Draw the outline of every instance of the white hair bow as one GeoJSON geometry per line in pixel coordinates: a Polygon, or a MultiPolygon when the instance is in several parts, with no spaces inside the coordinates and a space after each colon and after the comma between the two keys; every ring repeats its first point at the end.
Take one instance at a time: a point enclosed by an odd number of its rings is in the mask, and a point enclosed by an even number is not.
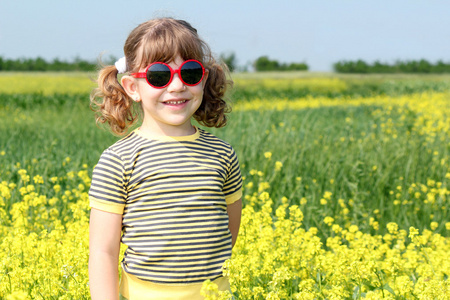
{"type": "Polygon", "coordinates": [[[115,62],[115,66],[118,71],[119,74],[124,73],[127,71],[126,60],[126,59],[127,58],[123,57],[121,58],[115,62]]]}

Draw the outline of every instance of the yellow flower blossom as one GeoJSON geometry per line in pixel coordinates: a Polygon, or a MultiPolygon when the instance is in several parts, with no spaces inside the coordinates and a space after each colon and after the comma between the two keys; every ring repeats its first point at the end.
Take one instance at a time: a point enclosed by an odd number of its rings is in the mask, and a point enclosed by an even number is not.
{"type": "Polygon", "coordinates": [[[37,175],[33,177],[33,180],[35,184],[43,184],[44,182],[43,178],[41,177],[43,176],[37,175]]]}
{"type": "Polygon", "coordinates": [[[54,187],[53,188],[56,193],[59,193],[61,190],[61,186],[59,185],[54,185],[54,187]]]}
{"type": "Polygon", "coordinates": [[[334,220],[334,218],[327,216],[326,218],[325,216],[324,223],[327,224],[329,226],[331,226],[333,224],[334,220]]]}
{"type": "Polygon", "coordinates": [[[265,152],[264,155],[265,158],[269,160],[271,159],[272,155],[272,153],[270,152],[265,152]]]}
{"type": "Polygon", "coordinates": [[[437,222],[431,222],[430,227],[432,231],[433,229],[433,231],[437,229],[439,225],[437,222]]]}
{"type": "Polygon", "coordinates": [[[398,225],[396,223],[392,222],[391,222],[386,225],[388,226],[386,226],[390,234],[394,235],[398,233],[398,225]]]}
{"type": "Polygon", "coordinates": [[[282,162],[278,161],[276,161],[275,164],[275,171],[280,171],[283,165],[282,162]]]}
{"type": "Polygon", "coordinates": [[[323,198],[328,199],[326,200],[330,200],[332,195],[332,193],[328,191],[325,191],[324,196],[323,194],[323,198]]]}
{"type": "Polygon", "coordinates": [[[419,230],[413,227],[410,227],[409,230],[409,236],[408,236],[411,240],[415,238],[419,233],[419,230]]]}

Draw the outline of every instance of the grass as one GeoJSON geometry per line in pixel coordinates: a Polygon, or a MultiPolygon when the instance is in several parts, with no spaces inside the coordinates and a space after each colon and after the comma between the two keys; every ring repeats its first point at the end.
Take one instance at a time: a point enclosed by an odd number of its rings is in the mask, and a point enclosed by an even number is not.
{"type": "MultiPolygon", "coordinates": [[[[426,137],[412,130],[418,118],[418,112],[404,107],[386,109],[385,105],[373,103],[350,106],[341,105],[291,110],[255,110],[245,111],[237,109],[231,114],[229,125],[222,129],[208,129],[234,146],[238,154],[246,184],[253,182],[253,189],[247,186],[245,193],[249,198],[263,181],[269,185],[268,191],[274,201],[274,207],[280,205],[283,197],[287,197],[290,204],[300,204],[301,199],[307,199],[307,205],[303,205],[305,212],[305,226],[321,228],[325,237],[330,233],[321,220],[325,217],[337,215],[341,223],[351,222],[370,232],[375,231],[368,220],[375,217],[382,226],[395,219],[404,229],[414,225],[418,228],[426,228],[432,220],[423,208],[418,215],[416,204],[409,203],[415,198],[407,191],[414,185],[425,184],[429,181],[444,182],[448,163],[439,166],[438,161],[446,158],[449,146],[436,138],[430,143],[426,143],[426,137]],[[332,198],[327,199],[327,205],[320,204],[326,191],[332,193],[332,198]],[[282,172],[274,170],[276,160],[283,164],[282,172]],[[394,204],[396,197],[407,204],[402,205],[394,204]],[[270,161],[264,156],[266,152],[272,153],[270,161]],[[256,169],[262,176],[250,175],[256,169]]],[[[63,94],[0,95],[7,104],[0,114],[0,129],[3,133],[0,148],[6,155],[0,156],[1,178],[8,181],[17,178],[17,163],[28,168],[30,172],[48,178],[62,174],[68,170],[60,164],[69,156],[73,169],[81,169],[85,163],[91,171],[103,150],[119,138],[97,127],[89,107],[88,94],[63,94]]],[[[286,98],[286,89],[267,88],[260,84],[261,93],[276,101],[280,98],[286,98]]],[[[437,209],[433,217],[443,220],[448,217],[448,212],[437,209]]],[[[442,221],[440,231],[445,232],[442,221]]],[[[270,83],[275,81],[265,78],[270,83]]],[[[245,99],[251,104],[252,99],[245,99]]],[[[442,138],[448,137],[445,133],[442,138]]]]}

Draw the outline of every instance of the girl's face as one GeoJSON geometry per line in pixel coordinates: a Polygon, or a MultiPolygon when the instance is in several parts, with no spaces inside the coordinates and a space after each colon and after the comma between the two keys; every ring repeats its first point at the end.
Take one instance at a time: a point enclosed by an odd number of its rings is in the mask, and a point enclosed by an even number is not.
{"type": "MultiPolygon", "coordinates": [[[[202,81],[198,85],[192,86],[185,85],[180,79],[178,74],[174,74],[172,81],[164,88],[155,88],[149,85],[145,79],[133,79],[135,83],[135,92],[141,101],[144,114],[144,119],[141,129],[153,134],[175,136],[188,135],[193,133],[193,128],[191,124],[191,118],[202,103],[204,87],[208,74],[205,70],[205,75],[202,81]]],[[[181,57],[177,56],[169,65],[174,70],[178,69],[184,61],[181,57]]],[[[138,71],[144,72],[145,68],[138,71]]]]}

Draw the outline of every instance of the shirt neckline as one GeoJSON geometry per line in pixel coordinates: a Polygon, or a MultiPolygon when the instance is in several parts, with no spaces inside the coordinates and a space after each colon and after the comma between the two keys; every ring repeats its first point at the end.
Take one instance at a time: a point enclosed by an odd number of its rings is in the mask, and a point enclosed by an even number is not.
{"type": "Polygon", "coordinates": [[[200,134],[200,131],[198,127],[194,126],[195,130],[196,130],[194,134],[185,136],[161,136],[149,134],[141,131],[140,128],[136,128],[133,132],[139,136],[146,139],[150,140],[163,141],[194,141],[199,138],[200,134]]]}

